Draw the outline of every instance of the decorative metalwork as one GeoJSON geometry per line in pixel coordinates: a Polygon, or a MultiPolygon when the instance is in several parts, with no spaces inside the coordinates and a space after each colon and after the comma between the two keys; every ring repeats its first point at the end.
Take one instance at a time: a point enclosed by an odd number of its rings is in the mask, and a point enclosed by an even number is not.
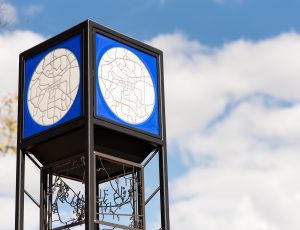
{"type": "Polygon", "coordinates": [[[48,200],[48,222],[52,222],[48,229],[69,229],[74,226],[84,223],[85,217],[85,199],[83,182],[84,182],[84,156],[71,160],[67,161],[56,166],[52,168],[49,172],[48,176],[50,185],[47,190],[48,200]]]}
{"type": "Polygon", "coordinates": [[[104,230],[122,229],[126,230],[133,229],[144,229],[144,202],[143,169],[126,163],[118,162],[99,157],[97,159],[97,178],[100,178],[98,185],[97,207],[98,211],[97,213],[99,221],[104,227],[100,228],[104,230]]]}
{"type": "MultiPolygon", "coordinates": [[[[96,184],[97,188],[96,193],[96,212],[97,218],[96,223],[101,225],[101,230],[115,230],[119,229],[128,230],[141,230],[145,229],[144,173],[143,166],[139,164],[96,152],[96,184]]],[[[84,173],[85,169],[85,160],[83,156],[69,159],[47,169],[48,186],[47,191],[47,203],[46,207],[48,224],[51,223],[47,228],[56,230],[69,229],[77,225],[84,224],[85,220],[85,202],[84,187],[85,177],[84,173]],[[83,185],[83,189],[79,188],[83,185]]]]}
{"type": "Polygon", "coordinates": [[[51,204],[52,208],[52,214],[56,215],[58,219],[52,219],[52,222],[58,222],[65,225],[72,224],[74,223],[83,221],[85,218],[85,204],[84,195],[80,192],[82,191],[76,192],[69,186],[67,184],[61,177],[57,176],[56,176],[50,192],[52,195],[55,194],[55,198],[51,204]],[[73,214],[75,214],[75,217],[72,217],[68,220],[63,220],[59,208],[59,203],[69,205],[73,210],[73,214]]]}

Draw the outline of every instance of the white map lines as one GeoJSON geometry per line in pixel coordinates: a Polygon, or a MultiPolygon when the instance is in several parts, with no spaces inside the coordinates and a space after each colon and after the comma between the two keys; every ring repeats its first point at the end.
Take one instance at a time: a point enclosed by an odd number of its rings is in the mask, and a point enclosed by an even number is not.
{"type": "Polygon", "coordinates": [[[147,120],[151,114],[153,110],[155,102],[155,94],[152,80],[149,72],[142,61],[134,53],[127,49],[119,47],[112,48],[105,52],[99,63],[98,70],[98,76],[101,92],[106,102],[115,115],[124,121],[131,124],[138,124],[147,120]]]}
{"type": "Polygon", "coordinates": [[[46,55],[37,66],[30,82],[28,93],[28,106],[30,114],[35,122],[41,125],[45,126],[53,124],[59,121],[70,109],[74,101],[78,91],[80,79],[80,71],[78,62],[74,54],[70,50],[60,48],[54,50],[46,55]]]}

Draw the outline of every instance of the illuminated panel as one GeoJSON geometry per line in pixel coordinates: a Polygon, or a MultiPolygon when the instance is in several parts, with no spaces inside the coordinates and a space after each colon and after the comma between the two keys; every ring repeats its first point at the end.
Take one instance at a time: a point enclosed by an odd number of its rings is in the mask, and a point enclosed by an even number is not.
{"type": "Polygon", "coordinates": [[[96,115],[99,117],[148,133],[156,135],[160,134],[159,124],[158,87],[157,58],[151,55],[112,39],[96,33],[96,115]]]}
{"type": "Polygon", "coordinates": [[[62,42],[55,46],[41,52],[25,61],[25,83],[24,106],[24,138],[34,135],[80,116],[81,114],[82,89],[81,76],[81,36],[80,34],[62,42]]]}

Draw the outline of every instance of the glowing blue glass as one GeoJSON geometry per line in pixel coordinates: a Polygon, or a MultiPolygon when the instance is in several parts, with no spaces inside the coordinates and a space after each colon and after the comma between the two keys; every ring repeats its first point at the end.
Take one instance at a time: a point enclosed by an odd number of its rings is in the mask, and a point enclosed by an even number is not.
{"type": "Polygon", "coordinates": [[[142,51],[107,37],[103,35],[97,33],[96,36],[96,100],[96,116],[109,120],[127,127],[132,128],[148,133],[158,136],[160,135],[159,105],[158,71],[157,62],[157,58],[142,51]],[[154,101],[154,106],[151,114],[146,120],[141,123],[135,124],[129,123],[118,117],[110,108],[102,94],[99,83],[98,75],[99,65],[101,59],[106,52],[112,48],[118,48],[118,47],[127,49],[137,56],[143,63],[147,69],[150,74],[152,80],[154,91],[155,96],[154,101]]]}
{"type": "Polygon", "coordinates": [[[78,34],[62,42],[31,57],[25,60],[25,66],[24,97],[24,120],[23,137],[26,138],[47,130],[81,116],[82,114],[82,68],[81,70],[82,62],[82,34],[78,34]],[[35,71],[37,67],[43,58],[50,52],[59,48],[63,48],[68,50],[72,52],[75,56],[77,60],[79,65],[80,77],[79,85],[77,94],[69,110],[60,120],[53,124],[49,125],[41,125],[36,122],[32,117],[30,113],[27,101],[29,89],[30,82],[35,71]]]}

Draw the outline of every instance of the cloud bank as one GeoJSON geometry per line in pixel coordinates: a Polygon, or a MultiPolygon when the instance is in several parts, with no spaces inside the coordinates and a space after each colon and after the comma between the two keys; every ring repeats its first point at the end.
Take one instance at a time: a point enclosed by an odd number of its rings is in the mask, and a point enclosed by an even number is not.
{"type": "Polygon", "coordinates": [[[44,40],[43,36],[37,34],[30,31],[17,31],[9,32],[0,33],[0,61],[1,69],[0,84],[1,90],[0,95],[3,95],[8,92],[13,91],[17,91],[18,83],[19,58],[19,54],[44,40]]]}
{"type": "MultiPolygon", "coordinates": [[[[243,230],[264,230],[299,229],[300,223],[297,213],[300,209],[300,182],[298,182],[300,155],[300,145],[298,139],[300,132],[300,93],[298,89],[300,84],[300,34],[291,32],[257,42],[245,40],[234,41],[217,48],[205,46],[198,41],[192,40],[179,33],[160,35],[147,42],[165,51],[165,80],[167,119],[169,146],[176,146],[183,160],[190,166],[190,170],[177,178],[173,178],[170,185],[171,205],[170,209],[172,229],[243,230]]],[[[0,59],[2,74],[0,78],[1,93],[17,90],[18,68],[18,54],[43,40],[43,36],[27,31],[14,31],[0,34],[0,59]]],[[[12,229],[14,221],[14,188],[15,166],[14,155],[0,158],[0,199],[3,206],[0,206],[0,214],[6,220],[0,222],[0,229],[12,229]]]]}
{"type": "Polygon", "coordinates": [[[15,8],[10,4],[3,1],[0,1],[0,25],[5,27],[13,24],[17,22],[17,12],[15,8]]]}
{"type": "Polygon", "coordinates": [[[300,209],[300,184],[297,179],[300,174],[300,145],[298,139],[300,132],[300,90],[300,34],[291,32],[257,42],[242,39],[225,44],[221,48],[207,47],[197,41],[192,41],[181,34],[160,35],[150,42],[165,51],[165,74],[166,98],[169,145],[176,145],[179,149],[182,158],[190,167],[189,172],[174,180],[170,186],[171,200],[171,215],[172,229],[247,230],[259,230],[299,229],[300,223],[297,213],[300,209]]]}
{"type": "MultiPolygon", "coordinates": [[[[19,31],[9,32],[7,31],[0,34],[0,64],[1,68],[0,83],[0,97],[12,91],[16,93],[18,86],[19,53],[35,45],[44,40],[44,39],[41,35],[28,31],[19,31]]],[[[15,173],[16,159],[14,154],[9,153],[3,157],[0,153],[0,214],[0,229],[6,230],[10,230],[14,228],[15,206],[15,173]]],[[[25,199],[26,215],[26,223],[27,229],[33,229],[38,224],[36,218],[38,215],[38,209],[27,199],[25,199]]],[[[28,183],[28,179],[26,183],[28,183]]]]}

